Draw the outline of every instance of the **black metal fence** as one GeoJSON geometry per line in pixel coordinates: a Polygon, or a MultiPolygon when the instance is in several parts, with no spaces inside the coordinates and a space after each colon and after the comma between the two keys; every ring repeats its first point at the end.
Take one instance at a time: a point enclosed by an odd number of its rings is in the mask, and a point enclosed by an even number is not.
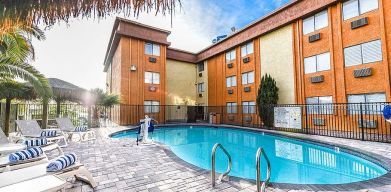
{"type": "MultiPolygon", "coordinates": [[[[136,125],[146,115],[151,116],[163,124],[178,123],[206,123],[236,125],[240,126],[301,133],[306,134],[319,135],[380,142],[391,142],[391,131],[390,124],[382,117],[382,110],[387,103],[356,103],[354,104],[327,104],[305,105],[296,104],[290,105],[267,105],[263,106],[259,109],[255,106],[169,106],[118,105],[111,108],[104,108],[99,106],[87,107],[82,105],[72,104],[65,104],[61,105],[59,111],[54,103],[49,106],[49,116],[48,125],[55,124],[54,118],[58,116],[63,117],[69,117],[76,124],[86,124],[88,120],[93,121],[97,121],[91,126],[108,125],[114,125],[110,122],[121,125],[136,125]]],[[[42,105],[36,104],[13,104],[11,108],[11,131],[15,130],[14,119],[36,119],[41,122],[42,116],[42,105]]],[[[0,106],[0,122],[2,127],[4,122],[4,110],[5,106],[2,102],[0,106]]]]}

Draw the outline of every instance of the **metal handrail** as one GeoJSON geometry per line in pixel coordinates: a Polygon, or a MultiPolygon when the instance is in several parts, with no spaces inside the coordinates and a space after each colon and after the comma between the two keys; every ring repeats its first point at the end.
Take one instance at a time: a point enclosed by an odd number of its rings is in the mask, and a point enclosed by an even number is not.
{"type": "Polygon", "coordinates": [[[259,147],[256,154],[256,176],[257,192],[262,191],[260,192],[265,192],[266,187],[268,184],[270,180],[271,170],[270,162],[268,157],[267,156],[267,155],[262,147],[259,147]],[[261,167],[261,163],[260,159],[262,154],[263,154],[266,160],[267,164],[267,173],[266,180],[261,184],[261,176],[260,172],[261,167]]]}
{"type": "Polygon", "coordinates": [[[216,143],[213,148],[212,151],[211,157],[212,159],[212,170],[211,174],[212,180],[212,187],[216,186],[215,185],[215,174],[216,176],[215,167],[215,154],[218,147],[220,147],[225,154],[227,155],[228,159],[228,167],[226,171],[227,172],[222,173],[219,178],[219,181],[221,181],[225,178],[228,178],[228,174],[230,173],[232,166],[232,160],[230,155],[227,151],[220,143],[216,143]]]}

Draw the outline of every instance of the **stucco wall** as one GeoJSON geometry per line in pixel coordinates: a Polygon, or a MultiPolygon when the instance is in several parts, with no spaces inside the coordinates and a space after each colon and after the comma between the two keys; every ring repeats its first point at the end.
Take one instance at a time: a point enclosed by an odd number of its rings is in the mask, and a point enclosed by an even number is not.
{"type": "Polygon", "coordinates": [[[292,24],[268,34],[260,38],[260,44],[261,72],[261,76],[267,73],[271,75],[276,81],[279,88],[279,103],[284,104],[288,104],[295,103],[294,71],[294,61],[292,43],[292,24]]]}
{"type": "Polygon", "coordinates": [[[166,105],[196,105],[196,88],[195,84],[197,80],[196,65],[194,64],[183,62],[172,60],[167,60],[166,71],[167,76],[166,77],[166,105]]]}

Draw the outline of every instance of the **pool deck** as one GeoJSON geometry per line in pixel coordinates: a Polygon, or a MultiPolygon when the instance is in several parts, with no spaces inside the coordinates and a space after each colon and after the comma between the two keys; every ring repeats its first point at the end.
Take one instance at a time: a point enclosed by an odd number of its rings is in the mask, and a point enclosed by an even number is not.
{"type": "MultiPolygon", "coordinates": [[[[166,146],[159,144],[141,145],[137,146],[135,140],[125,138],[119,139],[109,138],[109,134],[131,128],[129,127],[111,127],[109,128],[99,128],[93,129],[96,133],[97,139],[94,141],[82,142],[84,143],[71,142],[68,147],[64,148],[64,152],[73,152],[77,154],[80,162],[84,164],[91,172],[98,185],[95,189],[82,182],[70,179],[66,191],[142,191],[146,192],[171,191],[241,191],[245,192],[256,191],[255,182],[250,182],[245,180],[233,178],[231,181],[217,184],[215,188],[211,188],[210,176],[210,172],[191,165],[176,157],[166,146]]],[[[363,152],[372,154],[377,157],[387,160],[391,159],[391,144],[380,143],[328,137],[262,130],[262,131],[281,134],[286,136],[315,141],[320,141],[328,144],[341,146],[363,152]]],[[[267,191],[283,192],[326,191],[352,191],[341,188],[337,188],[330,190],[329,186],[322,190],[318,187],[307,186],[307,189],[297,189],[288,185],[275,185],[268,188],[267,191]]],[[[391,191],[391,183],[387,177],[384,181],[390,184],[381,186],[367,185],[356,184],[354,191],[368,191],[375,192],[382,191],[387,192],[391,191]]]]}

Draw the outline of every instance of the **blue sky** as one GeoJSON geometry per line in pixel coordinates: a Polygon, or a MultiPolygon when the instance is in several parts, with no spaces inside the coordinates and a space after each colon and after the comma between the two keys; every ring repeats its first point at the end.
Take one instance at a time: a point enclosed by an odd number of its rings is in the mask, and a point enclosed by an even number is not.
{"type": "MultiPolygon", "coordinates": [[[[105,73],[103,73],[103,62],[113,24],[116,16],[124,17],[120,14],[111,16],[101,20],[76,18],[71,20],[68,24],[60,23],[45,31],[46,41],[33,41],[36,54],[36,60],[32,62],[42,73],[48,77],[56,77],[88,89],[99,87],[105,89],[105,73]]],[[[182,10],[177,10],[173,20],[173,25],[171,28],[171,21],[169,16],[165,17],[160,15],[142,13],[138,18],[128,17],[126,18],[133,20],[149,25],[172,31],[168,39],[171,43],[171,47],[182,49],[189,51],[196,52],[210,45],[213,38],[219,35],[229,34],[231,27],[239,29],[247,25],[288,2],[288,0],[182,0],[183,5],[182,10]]]]}

